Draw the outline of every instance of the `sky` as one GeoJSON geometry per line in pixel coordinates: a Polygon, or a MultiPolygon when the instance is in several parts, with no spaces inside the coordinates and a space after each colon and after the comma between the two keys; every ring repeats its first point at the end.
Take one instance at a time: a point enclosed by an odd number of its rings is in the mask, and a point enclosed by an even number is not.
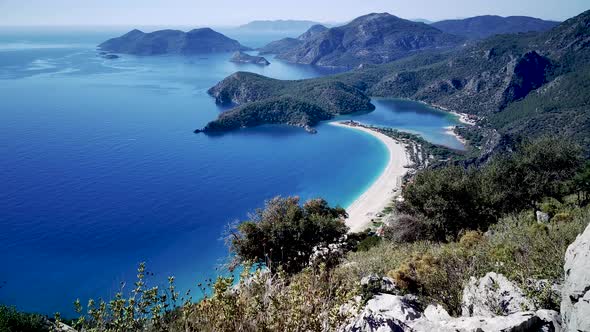
{"type": "Polygon", "coordinates": [[[78,25],[169,26],[234,26],[261,19],[304,19],[328,23],[346,22],[358,16],[373,12],[387,12],[406,19],[424,18],[433,21],[454,18],[461,18],[479,15],[490,14],[505,16],[521,15],[561,21],[590,9],[590,0],[403,0],[243,0],[0,0],[0,25],[8,26],[35,25],[55,25],[59,26],[78,25]]]}

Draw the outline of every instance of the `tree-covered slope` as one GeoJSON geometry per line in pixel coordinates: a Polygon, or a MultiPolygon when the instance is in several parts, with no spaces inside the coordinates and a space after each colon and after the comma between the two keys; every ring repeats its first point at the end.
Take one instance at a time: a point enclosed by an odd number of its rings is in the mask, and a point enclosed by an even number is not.
{"type": "Polygon", "coordinates": [[[375,109],[368,97],[355,87],[336,81],[307,80],[287,81],[272,79],[256,74],[243,72],[239,72],[230,76],[209,90],[209,94],[214,97],[217,103],[223,105],[238,105],[232,109],[221,114],[218,119],[209,123],[202,131],[207,132],[218,132],[232,130],[245,127],[252,127],[263,124],[285,124],[302,127],[309,131],[315,131],[310,127],[322,120],[327,120],[338,114],[343,114],[361,111],[369,111],[375,109]]]}

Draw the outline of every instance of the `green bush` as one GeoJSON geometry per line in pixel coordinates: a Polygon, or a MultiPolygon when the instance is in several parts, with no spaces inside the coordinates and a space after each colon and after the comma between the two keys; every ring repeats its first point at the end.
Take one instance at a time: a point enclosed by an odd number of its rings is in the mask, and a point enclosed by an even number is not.
{"type": "Polygon", "coordinates": [[[5,332],[32,332],[49,331],[49,322],[45,316],[37,314],[23,313],[16,310],[16,308],[4,305],[0,305],[0,331],[5,332]]]}
{"type": "Polygon", "coordinates": [[[298,197],[276,197],[266,202],[265,208],[257,210],[250,220],[240,223],[229,236],[230,248],[235,255],[236,263],[250,261],[259,264],[264,264],[274,272],[281,270],[291,274],[299,271],[306,267],[314,247],[338,241],[348,230],[343,220],[347,216],[345,210],[341,208],[331,208],[324,199],[318,199],[310,200],[301,207],[298,197]]]}
{"type": "Polygon", "coordinates": [[[367,237],[360,242],[357,246],[357,250],[360,251],[367,251],[371,248],[376,246],[381,242],[381,238],[378,236],[373,235],[367,237]]]}
{"type": "Polygon", "coordinates": [[[410,243],[396,243],[385,241],[366,252],[349,253],[347,258],[350,263],[339,267],[342,275],[353,281],[369,274],[388,275],[395,279],[399,286],[406,292],[418,295],[424,303],[437,303],[443,305],[450,313],[460,314],[460,301],[463,288],[471,276],[480,277],[489,272],[501,273],[521,286],[534,301],[549,309],[559,309],[559,303],[548,287],[537,289],[530,287],[530,280],[545,280],[549,286],[562,281],[564,258],[567,248],[585,228],[590,221],[590,208],[568,210],[572,221],[566,223],[553,221],[546,225],[538,224],[528,212],[501,219],[500,222],[490,227],[486,235],[475,231],[465,232],[458,242],[440,243],[421,241],[410,243]]]}
{"type": "MultiPolygon", "coordinates": [[[[575,175],[580,165],[580,149],[575,145],[558,138],[546,137],[533,141],[520,144],[516,152],[496,156],[487,164],[479,168],[465,169],[459,166],[449,166],[421,171],[404,189],[403,194],[405,201],[400,207],[401,211],[418,217],[423,217],[428,229],[427,236],[422,239],[438,240],[456,239],[462,230],[485,230],[504,215],[527,209],[534,209],[544,197],[561,197],[569,192],[568,184],[575,175]]],[[[553,216],[561,206],[557,201],[548,201],[541,206],[553,216]]]]}

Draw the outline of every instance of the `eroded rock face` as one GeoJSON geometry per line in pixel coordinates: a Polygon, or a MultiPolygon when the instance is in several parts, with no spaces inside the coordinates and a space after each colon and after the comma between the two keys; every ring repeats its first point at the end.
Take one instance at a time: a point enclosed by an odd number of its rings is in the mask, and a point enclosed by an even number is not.
{"type": "Polygon", "coordinates": [[[508,315],[523,311],[536,309],[533,303],[525,297],[523,291],[502,275],[491,272],[479,279],[472,277],[469,283],[465,288],[463,292],[462,305],[462,314],[467,317],[476,316],[482,316],[491,317],[497,315],[508,315]]]}
{"type": "Polygon", "coordinates": [[[563,323],[566,331],[590,331],[590,224],[585,230],[568,248],[565,257],[565,264],[564,266],[565,278],[562,290],[562,294],[561,311],[563,323]]]}

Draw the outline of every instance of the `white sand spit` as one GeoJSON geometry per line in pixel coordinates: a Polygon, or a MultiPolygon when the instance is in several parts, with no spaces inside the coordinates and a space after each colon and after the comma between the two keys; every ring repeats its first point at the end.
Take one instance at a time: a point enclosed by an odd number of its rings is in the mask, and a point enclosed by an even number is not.
{"type": "Polygon", "coordinates": [[[365,127],[357,126],[352,126],[346,123],[334,122],[330,122],[331,125],[348,128],[365,132],[382,141],[388,149],[389,155],[389,160],[386,167],[376,181],[358,198],[349,206],[346,209],[349,216],[345,223],[350,227],[350,232],[355,232],[362,231],[369,227],[373,219],[377,218],[376,215],[389,205],[401,191],[402,178],[410,169],[405,167],[411,164],[409,157],[403,144],[388,136],[365,127]]]}

